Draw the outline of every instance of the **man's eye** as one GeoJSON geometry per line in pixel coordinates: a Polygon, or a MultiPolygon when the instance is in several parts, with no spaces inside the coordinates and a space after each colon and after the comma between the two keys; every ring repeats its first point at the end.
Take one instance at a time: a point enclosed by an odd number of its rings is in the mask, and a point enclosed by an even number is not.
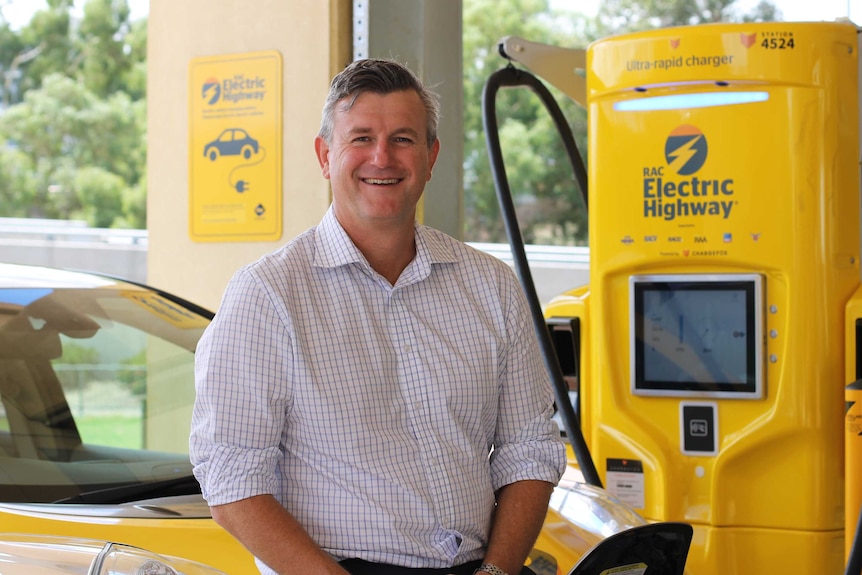
{"type": "Polygon", "coordinates": [[[366,142],[370,141],[370,138],[366,136],[361,136],[354,138],[353,142],[366,142]]]}
{"type": "Polygon", "coordinates": [[[406,137],[397,137],[393,140],[397,143],[411,144],[414,141],[410,138],[406,137]]]}

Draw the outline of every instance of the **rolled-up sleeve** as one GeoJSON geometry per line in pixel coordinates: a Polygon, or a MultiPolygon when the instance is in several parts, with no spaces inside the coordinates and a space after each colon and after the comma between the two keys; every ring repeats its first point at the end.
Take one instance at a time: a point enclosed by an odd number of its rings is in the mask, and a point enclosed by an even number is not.
{"type": "Polygon", "coordinates": [[[499,410],[493,451],[491,457],[491,478],[495,490],[514,482],[525,480],[539,480],[557,484],[565,470],[566,462],[565,448],[557,425],[551,418],[553,414],[553,391],[539,351],[537,340],[524,296],[516,284],[510,293],[506,319],[508,343],[501,361],[499,410]]]}
{"type": "Polygon", "coordinates": [[[282,456],[280,445],[290,400],[286,374],[286,353],[290,343],[285,323],[272,304],[272,299],[255,276],[246,269],[238,272],[229,283],[217,314],[200,341],[196,352],[195,371],[196,398],[193,411],[190,439],[190,458],[205,498],[210,505],[220,505],[262,494],[275,494],[279,487],[275,471],[282,456]]]}

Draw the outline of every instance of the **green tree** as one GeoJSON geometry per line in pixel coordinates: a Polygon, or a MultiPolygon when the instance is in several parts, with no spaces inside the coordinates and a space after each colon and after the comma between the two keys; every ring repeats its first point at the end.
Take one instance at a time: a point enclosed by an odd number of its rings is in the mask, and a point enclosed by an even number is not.
{"type": "Polygon", "coordinates": [[[137,20],[131,23],[128,33],[125,38],[128,61],[124,82],[124,90],[134,100],[144,99],[146,92],[146,64],[147,42],[147,20],[137,20]]]}
{"type": "Polygon", "coordinates": [[[751,13],[743,14],[741,18],[743,22],[763,22],[778,21],[782,20],[783,16],[782,12],[773,4],[767,0],[761,0],[754,8],[751,13]]]}
{"type": "Polygon", "coordinates": [[[737,0],[603,0],[598,12],[595,28],[600,36],[674,26],[739,21],[766,21],[778,19],[781,15],[775,6],[766,0],[762,0],[752,13],[743,15],[737,13],[735,4],[737,0]]]}
{"type": "MultiPolygon", "coordinates": [[[[534,41],[567,46],[578,43],[553,15],[546,0],[516,0],[502,4],[493,0],[464,0],[464,72],[465,218],[468,241],[506,242],[487,154],[481,112],[482,90],[491,72],[506,65],[495,48],[503,36],[519,36],[534,41]]],[[[550,117],[538,97],[526,88],[501,90],[496,97],[501,141],[509,182],[525,241],[532,243],[567,244],[582,243],[586,237],[586,214],[570,166],[550,117]]],[[[551,88],[556,100],[579,134],[585,134],[585,112],[551,88]]]]}
{"type": "Polygon", "coordinates": [[[92,166],[88,166],[75,171],[73,183],[73,188],[79,208],[73,211],[70,215],[73,219],[82,219],[97,227],[110,227],[123,216],[123,194],[126,182],[121,177],[102,168],[92,166]]]}
{"type": "Polygon", "coordinates": [[[130,70],[134,64],[126,53],[132,48],[125,42],[130,30],[129,19],[130,10],[126,0],[90,0],[84,4],[84,15],[78,30],[78,53],[74,68],[80,76],[88,90],[102,98],[118,91],[126,91],[130,70]]]}
{"type": "MultiPolygon", "coordinates": [[[[124,92],[118,92],[102,100],[71,78],[55,74],[45,78],[41,88],[28,91],[22,103],[11,107],[0,117],[0,137],[10,143],[0,154],[0,158],[10,155],[10,164],[21,169],[30,168],[36,186],[28,188],[27,216],[68,219],[83,218],[92,225],[102,227],[133,224],[142,225],[143,199],[136,189],[143,175],[145,164],[143,147],[145,124],[144,101],[133,102],[124,92]]],[[[4,177],[5,162],[0,161],[0,178],[4,177]]]]}
{"type": "Polygon", "coordinates": [[[22,49],[12,60],[9,67],[15,70],[16,82],[18,83],[17,98],[10,100],[14,105],[26,91],[40,87],[42,79],[48,75],[57,73],[69,76],[73,75],[71,63],[76,51],[70,29],[71,17],[70,12],[73,6],[73,0],[48,0],[46,9],[36,12],[29,23],[21,31],[19,36],[23,45],[22,49]]]}
{"type": "Polygon", "coordinates": [[[14,148],[0,152],[0,213],[5,217],[27,217],[31,215],[29,208],[35,204],[38,186],[38,179],[30,156],[14,148]]]}
{"type": "Polygon", "coordinates": [[[23,49],[24,45],[19,35],[11,29],[8,22],[0,22],[0,93],[2,97],[0,101],[5,106],[19,99],[19,84],[18,80],[21,74],[20,66],[34,55],[23,49]]]}
{"type": "Polygon", "coordinates": [[[144,175],[146,160],[146,21],[130,22],[128,0],[85,0],[81,18],[73,18],[74,0],[46,0],[46,8],[35,13],[30,22],[17,33],[0,19],[0,76],[4,109],[0,121],[0,183],[0,215],[85,219],[93,226],[142,228],[146,226],[146,181],[144,175]]]}
{"type": "Polygon", "coordinates": [[[30,22],[20,32],[17,45],[10,44],[10,48],[18,48],[12,57],[3,58],[3,38],[0,30],[0,58],[16,70],[21,94],[28,90],[38,88],[44,78],[52,74],[59,74],[81,80],[90,91],[101,98],[118,91],[125,91],[141,97],[140,84],[131,72],[145,62],[145,24],[129,22],[130,11],[127,0],[87,0],[83,5],[83,16],[78,22],[72,19],[73,0],[47,0],[47,7],[35,13],[30,22]],[[130,81],[135,86],[130,90],[130,81]]]}

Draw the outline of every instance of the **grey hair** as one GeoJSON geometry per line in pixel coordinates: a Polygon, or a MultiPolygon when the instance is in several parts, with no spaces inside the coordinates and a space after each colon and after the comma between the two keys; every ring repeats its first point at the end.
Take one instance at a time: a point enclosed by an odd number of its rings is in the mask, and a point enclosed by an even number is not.
{"type": "Polygon", "coordinates": [[[437,132],[440,116],[440,107],[438,95],[424,86],[421,81],[409,68],[391,59],[361,59],[353,62],[333,78],[323,109],[320,129],[318,134],[327,144],[331,143],[336,105],[343,100],[349,98],[344,109],[349,110],[359,95],[368,92],[383,95],[403,91],[415,91],[419,96],[426,111],[427,145],[431,146],[437,138],[437,132]]]}

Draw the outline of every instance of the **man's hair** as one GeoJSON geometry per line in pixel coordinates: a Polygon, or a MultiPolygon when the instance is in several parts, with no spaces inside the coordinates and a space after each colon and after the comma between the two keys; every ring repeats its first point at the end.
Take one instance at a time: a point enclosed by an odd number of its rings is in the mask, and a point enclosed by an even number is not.
{"type": "Polygon", "coordinates": [[[407,67],[393,60],[387,59],[361,59],[353,62],[333,78],[323,109],[321,125],[318,135],[324,139],[327,143],[331,143],[333,130],[335,109],[339,102],[346,99],[343,110],[350,110],[359,94],[369,92],[381,95],[404,91],[415,91],[419,96],[426,111],[427,144],[429,148],[437,138],[437,130],[440,114],[440,107],[437,94],[426,88],[416,75],[407,67]]]}

